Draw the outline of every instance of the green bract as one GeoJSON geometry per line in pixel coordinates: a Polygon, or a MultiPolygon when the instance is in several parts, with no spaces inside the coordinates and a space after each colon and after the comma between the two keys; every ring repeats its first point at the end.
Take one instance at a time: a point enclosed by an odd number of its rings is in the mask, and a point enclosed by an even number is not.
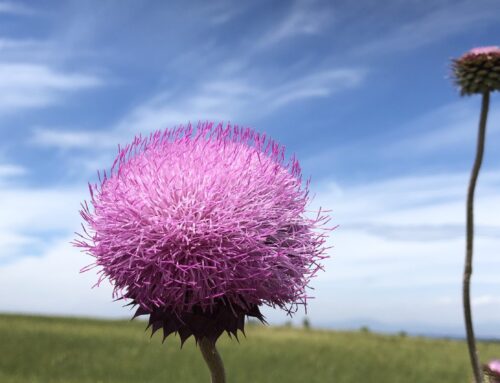
{"type": "Polygon", "coordinates": [[[481,94],[487,92],[500,91],[500,48],[496,47],[487,47],[483,48],[476,48],[470,51],[458,59],[453,61],[453,67],[455,82],[460,87],[462,95],[481,94]]]}

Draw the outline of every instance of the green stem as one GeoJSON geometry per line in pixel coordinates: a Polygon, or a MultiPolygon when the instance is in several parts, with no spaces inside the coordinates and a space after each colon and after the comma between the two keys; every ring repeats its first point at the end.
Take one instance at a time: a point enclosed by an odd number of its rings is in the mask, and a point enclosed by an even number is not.
{"type": "Polygon", "coordinates": [[[204,359],[210,370],[211,374],[211,383],[226,383],[226,380],[224,366],[221,358],[215,346],[215,342],[205,337],[199,341],[199,346],[202,353],[204,359]]]}
{"type": "Polygon", "coordinates": [[[477,181],[483,158],[487,117],[489,106],[489,92],[484,92],[482,99],[482,106],[479,125],[476,154],[475,160],[472,171],[467,196],[467,206],[466,210],[467,216],[466,236],[467,234],[465,265],[463,279],[463,299],[465,322],[467,337],[467,341],[475,383],[482,383],[483,379],[477,351],[473,326],[471,307],[470,290],[470,283],[472,272],[473,244],[474,234],[474,194],[477,181]]]}

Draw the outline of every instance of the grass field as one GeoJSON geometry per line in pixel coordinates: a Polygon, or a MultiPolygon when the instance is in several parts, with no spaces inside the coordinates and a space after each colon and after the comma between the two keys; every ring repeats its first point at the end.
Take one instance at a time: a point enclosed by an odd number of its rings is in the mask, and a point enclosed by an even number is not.
{"type": "MultiPolygon", "coordinates": [[[[256,326],[249,326],[240,344],[224,335],[219,342],[219,349],[225,362],[229,383],[243,382],[278,383],[282,382],[387,383],[449,383],[470,382],[467,351],[464,342],[421,338],[381,335],[357,332],[339,332],[256,326]]],[[[191,338],[180,351],[178,338],[170,338],[162,346],[160,336],[149,337],[144,331],[145,323],[137,321],[108,321],[0,315],[0,383],[48,382],[81,383],[114,382],[118,383],[177,382],[210,382],[208,372],[191,338]]],[[[500,355],[500,343],[481,343],[479,347],[483,361],[500,355]]]]}

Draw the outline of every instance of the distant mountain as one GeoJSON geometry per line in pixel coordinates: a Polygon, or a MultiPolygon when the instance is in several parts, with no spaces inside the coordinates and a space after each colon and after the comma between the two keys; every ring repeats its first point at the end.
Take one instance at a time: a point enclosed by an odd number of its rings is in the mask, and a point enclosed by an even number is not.
{"type": "MultiPolygon", "coordinates": [[[[464,327],[451,325],[449,326],[437,325],[430,323],[421,323],[417,322],[413,323],[390,323],[377,321],[370,319],[357,318],[347,321],[320,322],[312,323],[314,327],[343,330],[358,330],[362,328],[367,328],[371,331],[385,333],[395,333],[404,332],[410,335],[461,339],[465,338],[465,331],[464,327]]],[[[478,339],[489,339],[500,340],[500,323],[494,322],[483,322],[475,324],[475,331],[478,339]]]]}

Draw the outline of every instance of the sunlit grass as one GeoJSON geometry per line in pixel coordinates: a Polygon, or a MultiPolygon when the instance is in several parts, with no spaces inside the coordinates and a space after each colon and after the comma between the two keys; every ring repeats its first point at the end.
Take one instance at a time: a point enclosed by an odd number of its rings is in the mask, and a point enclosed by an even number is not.
{"type": "MultiPolygon", "coordinates": [[[[437,383],[470,382],[467,350],[464,342],[458,341],[382,335],[357,332],[340,332],[298,329],[282,327],[248,326],[247,337],[240,337],[241,344],[224,336],[219,342],[219,348],[225,362],[229,383],[244,382],[318,382],[437,383]]],[[[160,335],[150,338],[144,330],[145,322],[115,321],[30,317],[1,315],[0,320],[0,383],[51,382],[71,383],[126,382],[142,383],[153,382],[210,382],[208,373],[193,340],[189,340],[181,351],[178,338],[170,338],[162,346],[160,335]]],[[[479,343],[482,360],[500,356],[500,343],[479,343]]]]}

